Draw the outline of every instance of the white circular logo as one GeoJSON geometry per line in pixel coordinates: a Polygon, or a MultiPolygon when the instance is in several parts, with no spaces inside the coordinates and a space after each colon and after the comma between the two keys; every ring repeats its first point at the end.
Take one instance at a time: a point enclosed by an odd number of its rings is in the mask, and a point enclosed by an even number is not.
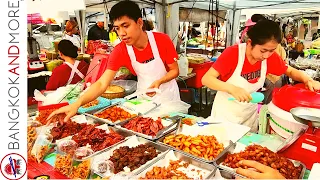
{"type": "Polygon", "coordinates": [[[1,160],[0,167],[1,165],[1,172],[4,177],[10,180],[16,180],[20,179],[24,176],[25,176],[27,169],[27,165],[26,161],[22,155],[16,153],[12,153],[7,155],[1,160]]]}

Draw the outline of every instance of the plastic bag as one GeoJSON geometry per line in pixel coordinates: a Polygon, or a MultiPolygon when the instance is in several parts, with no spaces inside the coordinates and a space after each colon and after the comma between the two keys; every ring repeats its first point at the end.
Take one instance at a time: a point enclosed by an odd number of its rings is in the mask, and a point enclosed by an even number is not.
{"type": "Polygon", "coordinates": [[[179,71],[179,76],[186,76],[188,75],[188,71],[189,65],[187,57],[186,58],[183,54],[179,59],[178,61],[179,71]]]}
{"type": "Polygon", "coordinates": [[[149,117],[161,117],[170,115],[172,113],[182,113],[186,114],[188,113],[188,109],[192,106],[182,101],[170,101],[168,102],[162,103],[158,108],[149,113],[148,114],[149,117]]]}
{"type": "Polygon", "coordinates": [[[39,163],[41,163],[46,155],[47,155],[48,151],[50,150],[50,146],[53,140],[53,136],[44,130],[42,130],[40,134],[38,136],[31,151],[31,157],[39,163]]]}

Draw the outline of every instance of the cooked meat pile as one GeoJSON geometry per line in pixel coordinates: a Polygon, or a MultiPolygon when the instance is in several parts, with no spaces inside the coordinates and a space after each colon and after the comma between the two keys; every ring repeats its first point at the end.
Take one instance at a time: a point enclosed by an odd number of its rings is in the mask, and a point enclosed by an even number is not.
{"type": "Polygon", "coordinates": [[[53,136],[53,142],[55,142],[57,140],[73,135],[77,133],[82,129],[88,125],[85,123],[80,124],[75,122],[69,121],[65,123],[61,125],[62,124],[58,124],[55,128],[54,126],[51,131],[51,135],[53,136]]]}
{"type": "Polygon", "coordinates": [[[160,118],[159,118],[155,121],[151,118],[137,117],[131,120],[126,124],[123,126],[127,129],[137,132],[151,136],[156,136],[156,135],[158,132],[159,131],[165,127],[163,126],[160,118]]]}
{"type": "Polygon", "coordinates": [[[125,167],[128,167],[132,171],[138,168],[143,165],[150,160],[154,159],[161,152],[157,152],[155,148],[152,146],[143,144],[132,148],[127,147],[129,146],[120,147],[120,148],[113,151],[113,155],[108,159],[113,162],[114,166],[114,173],[116,174],[124,170],[125,167]]]}
{"type": "Polygon", "coordinates": [[[92,150],[96,152],[106,148],[115,144],[123,140],[125,138],[113,131],[111,131],[107,135],[106,131],[101,129],[95,128],[98,125],[87,125],[87,126],[83,128],[80,132],[72,137],[72,141],[73,140],[78,143],[79,147],[88,145],[87,144],[91,145],[92,150]]]}
{"type": "Polygon", "coordinates": [[[259,162],[263,164],[278,170],[286,179],[298,179],[300,174],[302,170],[302,165],[298,166],[300,167],[295,167],[292,161],[273,152],[267,148],[259,145],[251,145],[245,148],[245,150],[238,153],[232,154],[228,154],[226,160],[225,158],[224,164],[232,168],[236,168],[240,167],[245,168],[249,168],[247,167],[242,167],[239,163],[239,161],[244,160],[254,160],[259,162]]]}

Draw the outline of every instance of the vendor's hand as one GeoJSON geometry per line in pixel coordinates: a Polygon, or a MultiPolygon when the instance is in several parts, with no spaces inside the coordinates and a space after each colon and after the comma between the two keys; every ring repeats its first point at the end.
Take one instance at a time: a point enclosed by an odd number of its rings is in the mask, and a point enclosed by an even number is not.
{"type": "Polygon", "coordinates": [[[62,124],[65,122],[69,121],[71,117],[73,117],[77,112],[79,107],[80,107],[77,103],[73,103],[73,104],[59,108],[59,109],[51,113],[47,119],[47,124],[53,123],[52,122],[53,120],[55,115],[61,114],[64,113],[66,114],[66,117],[63,119],[64,120],[59,122],[62,124]]]}
{"type": "Polygon", "coordinates": [[[253,168],[257,171],[246,169],[239,168],[235,171],[239,174],[251,179],[284,179],[286,178],[282,176],[279,171],[268,166],[262,164],[256,161],[246,160],[242,160],[244,161],[240,161],[241,164],[250,168],[253,168]]]}
{"type": "Polygon", "coordinates": [[[311,90],[312,91],[319,91],[320,89],[320,83],[317,81],[312,80],[314,79],[308,79],[308,80],[304,82],[307,89],[311,90]]]}
{"type": "Polygon", "coordinates": [[[240,102],[250,102],[252,99],[251,95],[244,89],[233,85],[231,85],[228,91],[228,93],[232,95],[234,98],[240,102]]]}
{"type": "Polygon", "coordinates": [[[154,81],[148,89],[150,89],[154,88],[159,89],[160,85],[162,84],[160,80],[155,80],[157,81],[154,81]]]}

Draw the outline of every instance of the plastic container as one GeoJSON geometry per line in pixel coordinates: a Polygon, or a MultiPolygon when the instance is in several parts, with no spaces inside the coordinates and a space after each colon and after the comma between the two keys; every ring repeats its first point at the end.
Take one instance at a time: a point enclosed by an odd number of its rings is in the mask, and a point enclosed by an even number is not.
{"type": "Polygon", "coordinates": [[[80,160],[78,161],[85,159],[87,157],[88,157],[94,153],[94,151],[89,147],[79,147],[81,148],[77,148],[75,151],[74,156],[73,156],[75,160],[80,160]]]}
{"type": "Polygon", "coordinates": [[[197,64],[189,63],[189,68],[193,68],[193,72],[197,74],[196,75],[194,78],[191,78],[186,81],[188,86],[188,87],[197,88],[201,88],[203,85],[201,81],[204,75],[210,68],[213,64],[213,62],[209,61],[211,62],[206,62],[201,64],[197,64]]]}
{"type": "Polygon", "coordinates": [[[78,147],[78,145],[75,141],[71,140],[62,140],[57,143],[57,149],[58,153],[63,154],[68,154],[72,156],[73,156],[78,147]]]}

